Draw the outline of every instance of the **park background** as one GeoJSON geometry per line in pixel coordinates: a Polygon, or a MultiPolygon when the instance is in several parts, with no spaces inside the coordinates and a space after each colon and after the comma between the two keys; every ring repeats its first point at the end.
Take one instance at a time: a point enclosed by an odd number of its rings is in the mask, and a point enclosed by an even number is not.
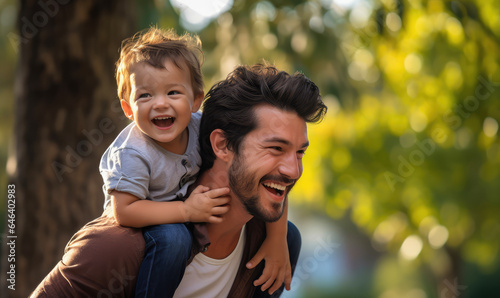
{"type": "Polygon", "coordinates": [[[123,1],[73,0],[0,0],[0,180],[2,245],[0,297],[26,297],[61,257],[64,245],[78,228],[100,214],[103,200],[98,165],[99,157],[126,122],[119,107],[114,78],[114,66],[121,40],[150,25],[197,33],[203,42],[205,91],[239,64],[252,64],[266,60],[289,72],[301,71],[318,84],[329,112],[322,123],[309,126],[310,147],[304,159],[304,175],[290,196],[291,218],[300,228],[303,238],[303,248],[292,287],[283,297],[368,297],[395,298],[500,297],[500,146],[498,128],[500,117],[500,3],[496,0],[287,0],[265,1],[243,0],[192,1],[170,0],[123,1]],[[8,251],[7,241],[9,218],[7,185],[15,185],[16,291],[7,290],[8,251]]]}

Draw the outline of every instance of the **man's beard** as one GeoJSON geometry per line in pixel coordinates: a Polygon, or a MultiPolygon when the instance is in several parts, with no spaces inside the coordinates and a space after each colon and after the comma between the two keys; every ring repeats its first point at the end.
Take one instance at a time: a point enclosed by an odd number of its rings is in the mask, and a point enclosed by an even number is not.
{"type": "MultiPolygon", "coordinates": [[[[279,181],[287,183],[293,182],[291,180],[281,176],[269,175],[264,176],[260,181],[256,181],[257,178],[253,174],[246,171],[247,167],[242,156],[240,154],[236,154],[233,162],[228,171],[229,185],[231,189],[244,205],[249,214],[265,222],[274,222],[280,219],[283,213],[287,198],[288,193],[285,193],[285,198],[282,203],[274,202],[271,203],[272,211],[267,211],[259,202],[259,194],[258,187],[261,181],[268,180],[279,181]]],[[[287,192],[292,188],[288,187],[287,192]]]]}

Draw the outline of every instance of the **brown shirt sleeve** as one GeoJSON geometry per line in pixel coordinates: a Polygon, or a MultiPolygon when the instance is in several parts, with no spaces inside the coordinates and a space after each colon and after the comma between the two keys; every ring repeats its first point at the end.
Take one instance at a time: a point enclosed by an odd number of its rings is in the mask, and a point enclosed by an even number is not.
{"type": "Polygon", "coordinates": [[[133,297],[135,289],[136,280],[142,260],[145,246],[143,236],[140,229],[121,227],[107,209],[102,216],[88,223],[74,235],[67,245],[62,259],[42,281],[30,297],[133,297]]]}

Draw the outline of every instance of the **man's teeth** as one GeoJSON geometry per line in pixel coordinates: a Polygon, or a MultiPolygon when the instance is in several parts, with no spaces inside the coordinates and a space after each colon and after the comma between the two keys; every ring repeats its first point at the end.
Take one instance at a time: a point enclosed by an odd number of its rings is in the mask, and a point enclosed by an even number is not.
{"type": "Polygon", "coordinates": [[[281,184],[271,183],[263,183],[265,186],[276,189],[281,191],[285,191],[286,187],[287,186],[279,185],[281,184]]]}

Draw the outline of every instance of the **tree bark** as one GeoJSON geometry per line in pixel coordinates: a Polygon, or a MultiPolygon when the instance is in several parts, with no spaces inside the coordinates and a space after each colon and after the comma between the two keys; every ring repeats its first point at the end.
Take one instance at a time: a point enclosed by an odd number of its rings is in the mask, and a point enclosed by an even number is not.
{"type": "Polygon", "coordinates": [[[26,297],[61,258],[65,245],[73,234],[84,224],[101,213],[104,200],[98,166],[101,155],[126,122],[118,102],[114,77],[114,64],[118,57],[121,41],[135,32],[135,1],[129,0],[21,0],[18,24],[19,61],[15,87],[16,107],[16,153],[17,168],[11,180],[16,189],[16,225],[14,235],[18,238],[8,238],[15,241],[15,262],[6,264],[2,268],[2,290],[6,288],[10,297],[26,297]],[[8,290],[5,275],[11,264],[15,264],[15,291],[8,290]]]}

